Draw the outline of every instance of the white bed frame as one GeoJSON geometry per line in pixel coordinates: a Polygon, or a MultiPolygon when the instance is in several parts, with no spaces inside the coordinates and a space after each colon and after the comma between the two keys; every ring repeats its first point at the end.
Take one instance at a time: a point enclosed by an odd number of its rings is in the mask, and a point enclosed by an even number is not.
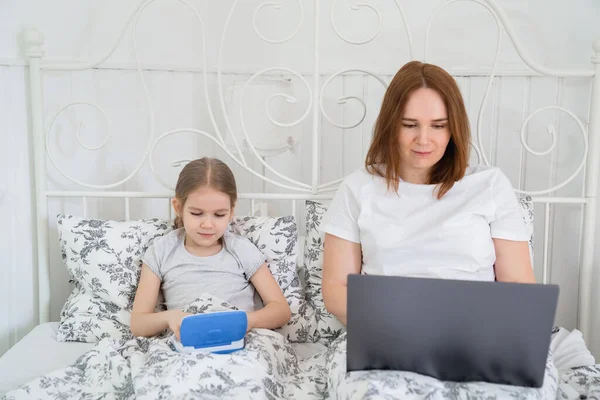
{"type": "MultiPolygon", "coordinates": [[[[275,72],[294,76],[304,82],[311,95],[310,104],[301,119],[291,124],[282,124],[269,117],[274,124],[281,126],[297,124],[307,118],[312,118],[312,163],[310,184],[285,177],[262,159],[244,129],[250,152],[262,165],[260,172],[251,168],[237,140],[233,140],[237,152],[229,151],[210,108],[214,134],[192,129],[180,129],[158,134],[133,173],[118,182],[100,186],[80,182],[61,170],[47,144],[47,138],[58,115],[74,103],[67,104],[54,116],[44,115],[42,85],[45,71],[75,71],[98,68],[113,54],[131,23],[136,24],[141,13],[153,0],[148,0],[132,12],[113,47],[97,60],[82,65],[44,62],[43,35],[33,28],[25,34],[26,54],[29,59],[29,74],[32,136],[34,146],[36,222],[38,296],[40,324],[50,320],[49,247],[57,245],[49,242],[49,218],[48,202],[50,198],[81,198],[85,214],[88,198],[117,198],[123,200],[126,218],[130,217],[130,199],[150,198],[169,199],[173,188],[161,181],[166,190],[151,193],[114,190],[133,177],[146,161],[154,173],[152,154],[161,140],[182,131],[190,131],[207,137],[226,152],[242,167],[261,179],[286,190],[286,193],[241,193],[239,198],[252,200],[252,213],[260,202],[275,199],[292,201],[295,216],[297,201],[308,199],[330,199],[340,181],[321,182],[319,174],[321,162],[320,153],[321,126],[320,113],[336,126],[342,127],[327,116],[323,107],[323,89],[334,77],[350,72],[372,76],[387,86],[383,78],[368,71],[353,69],[343,70],[324,80],[319,58],[320,35],[318,22],[331,16],[321,15],[321,0],[314,0],[314,35],[311,85],[302,74],[291,69],[275,67],[257,71],[247,82],[260,75],[275,72]],[[48,168],[52,168],[80,186],[82,190],[58,191],[47,191],[48,168]],[[278,178],[267,178],[266,171],[278,178]]],[[[600,287],[598,275],[600,265],[594,261],[594,251],[598,187],[600,172],[600,40],[594,41],[593,69],[580,71],[570,70],[558,70],[538,64],[528,56],[502,10],[490,0],[467,0],[483,7],[496,19],[499,33],[504,28],[523,62],[537,74],[554,77],[588,77],[593,80],[589,123],[587,127],[573,113],[559,106],[547,107],[531,112],[521,127],[535,114],[549,108],[564,111],[577,121],[583,136],[585,153],[579,166],[571,177],[558,185],[544,190],[530,192],[535,203],[545,205],[544,263],[543,280],[548,283],[549,273],[547,267],[550,205],[573,204],[583,205],[582,234],[579,283],[578,327],[596,354],[600,352],[600,343],[591,343],[590,339],[600,334],[593,326],[600,318],[593,289],[600,287]],[[579,197],[554,197],[551,193],[571,182],[578,174],[586,174],[583,195],[579,197]]],[[[495,76],[503,76],[496,73],[500,36],[498,35],[498,49],[491,74],[487,71],[461,71],[460,76],[490,76],[484,101],[495,76]]],[[[473,146],[482,163],[489,164],[479,130],[473,136],[478,142],[473,146]]],[[[221,52],[216,73],[220,89],[223,75],[221,52]]],[[[177,0],[195,13],[203,29],[202,16],[184,0],[177,0]]],[[[536,152],[529,148],[522,134],[521,143],[530,154],[545,154],[553,149],[555,144],[545,153],[536,152]]],[[[410,31],[400,5],[396,0],[410,44],[410,31]]],[[[331,17],[332,28],[340,38],[350,43],[337,29],[334,18],[331,17]]],[[[219,105],[225,110],[223,91],[220,91],[219,105]]],[[[426,45],[430,27],[434,21],[435,13],[427,26],[426,45]]],[[[254,24],[256,34],[267,41],[275,42],[263,36],[254,24]]],[[[379,15],[377,9],[369,4],[355,7],[367,7],[379,15]]],[[[300,25],[305,17],[302,2],[298,1],[302,15],[300,25]]],[[[206,85],[206,57],[204,57],[203,77],[206,85]]],[[[141,75],[144,67],[137,63],[136,70],[141,75]]],[[[264,3],[257,7],[255,13],[268,4],[264,3]]],[[[476,125],[481,126],[481,110],[476,125]]],[[[206,92],[206,101],[209,108],[211,103],[206,92]]],[[[172,66],[163,66],[164,70],[172,70],[172,66]]],[[[89,104],[103,113],[99,107],[89,104]]],[[[454,0],[440,8],[458,1],[454,0]]],[[[78,135],[79,144],[84,147],[78,135]]],[[[374,39],[375,35],[363,43],[374,39]]],[[[161,66],[152,66],[160,70],[161,66]]]]}

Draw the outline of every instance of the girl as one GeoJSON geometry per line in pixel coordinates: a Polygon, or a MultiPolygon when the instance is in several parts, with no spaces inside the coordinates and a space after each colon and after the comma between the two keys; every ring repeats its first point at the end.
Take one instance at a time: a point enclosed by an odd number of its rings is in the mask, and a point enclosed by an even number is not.
{"type": "Polygon", "coordinates": [[[237,196],[236,182],[232,172],[226,164],[215,158],[203,158],[188,163],[180,173],[172,202],[176,215],[173,231],[154,240],[144,255],[140,279],[133,306],[131,321],[131,330],[134,336],[154,336],[169,327],[179,341],[179,332],[182,320],[188,314],[180,310],[200,295],[206,293],[216,296],[247,312],[248,320],[247,332],[253,328],[275,329],[289,322],[291,311],[281,289],[271,274],[265,262],[265,257],[250,241],[227,230],[232,219],[237,196]],[[162,289],[168,311],[155,312],[159,294],[162,289]],[[255,289],[262,299],[264,307],[255,311],[255,289]]]}

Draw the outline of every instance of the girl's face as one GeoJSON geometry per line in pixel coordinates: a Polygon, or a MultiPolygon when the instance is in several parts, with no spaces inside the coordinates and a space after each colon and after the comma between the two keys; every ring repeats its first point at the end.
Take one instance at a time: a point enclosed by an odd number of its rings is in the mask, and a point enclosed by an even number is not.
{"type": "Polygon", "coordinates": [[[437,92],[428,88],[421,88],[412,93],[405,107],[400,125],[398,137],[400,149],[402,178],[412,183],[425,183],[433,166],[443,157],[451,136],[448,126],[448,117],[446,108],[443,100],[437,92]]]}
{"type": "Polygon", "coordinates": [[[222,237],[233,217],[233,211],[229,195],[209,187],[201,187],[190,193],[184,205],[177,199],[173,199],[173,204],[176,212],[182,219],[186,235],[186,247],[199,250],[209,250],[212,248],[220,246],[220,238],[222,237]]]}

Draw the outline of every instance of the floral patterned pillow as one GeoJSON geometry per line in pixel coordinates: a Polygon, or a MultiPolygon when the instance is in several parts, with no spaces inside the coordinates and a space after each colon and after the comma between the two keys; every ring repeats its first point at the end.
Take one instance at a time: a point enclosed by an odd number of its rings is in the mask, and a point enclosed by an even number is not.
{"type": "MultiPolygon", "coordinates": [[[[323,247],[324,233],[318,230],[327,207],[320,203],[312,201],[306,201],[306,235],[304,253],[306,276],[306,297],[308,302],[314,309],[314,316],[311,324],[312,328],[311,334],[318,340],[326,343],[334,340],[346,329],[339,321],[325,309],[321,289],[323,262],[323,247]]],[[[532,198],[527,195],[517,195],[523,219],[530,237],[529,242],[530,255],[533,263],[533,230],[534,215],[532,198]]]]}
{"type": "Polygon", "coordinates": [[[152,239],[171,230],[170,224],[164,220],[150,219],[131,221],[114,221],[83,218],[60,214],[57,221],[62,258],[75,286],[61,312],[58,341],[72,341],[95,342],[108,335],[119,337],[129,334],[129,318],[139,277],[142,257],[152,239]]]}
{"type": "Polygon", "coordinates": [[[517,194],[518,201],[521,207],[520,210],[529,236],[529,240],[528,240],[530,256],[532,264],[533,266],[534,248],[534,209],[533,202],[531,196],[522,194],[517,194]]]}
{"type": "Polygon", "coordinates": [[[57,336],[57,340],[61,342],[73,341],[82,342],[96,342],[106,337],[120,338],[126,340],[133,338],[130,329],[130,311],[121,308],[112,302],[104,300],[82,287],[78,282],[74,288],[62,309],[60,319],[57,336]]]}
{"type": "MultiPolygon", "coordinates": [[[[171,223],[163,220],[153,219],[134,221],[116,221],[89,219],[59,215],[58,227],[63,258],[75,286],[61,312],[58,341],[69,341],[95,342],[106,336],[126,338],[131,335],[129,328],[131,310],[139,277],[142,256],[153,239],[170,231],[171,223]]],[[[292,310],[292,320],[279,331],[292,341],[304,341],[307,336],[307,310],[296,267],[297,262],[298,231],[293,217],[247,217],[235,219],[231,225],[233,231],[248,238],[266,255],[269,268],[282,288],[292,310]]]]}
{"type": "Polygon", "coordinates": [[[290,306],[292,314],[291,319],[287,325],[277,330],[291,342],[304,342],[309,341],[308,322],[311,317],[311,309],[307,307],[299,277],[297,263],[298,241],[298,231],[296,223],[292,216],[275,218],[271,217],[235,217],[231,225],[232,231],[249,239],[265,254],[270,271],[278,282],[290,306]]]}
{"type": "Polygon", "coordinates": [[[326,208],[322,203],[311,201],[306,201],[306,233],[304,253],[304,259],[306,274],[306,300],[315,311],[310,325],[311,329],[311,333],[317,341],[328,344],[335,340],[339,335],[345,331],[344,325],[339,322],[339,320],[325,309],[321,288],[323,267],[323,247],[324,233],[319,230],[326,208]]]}

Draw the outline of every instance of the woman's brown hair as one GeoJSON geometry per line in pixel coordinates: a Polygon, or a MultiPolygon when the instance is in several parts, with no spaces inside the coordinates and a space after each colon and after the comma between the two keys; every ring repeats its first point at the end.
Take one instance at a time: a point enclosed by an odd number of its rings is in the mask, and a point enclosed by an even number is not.
{"type": "Polygon", "coordinates": [[[443,99],[448,115],[448,125],[450,133],[450,140],[443,156],[432,168],[427,183],[437,185],[437,198],[441,199],[452,187],[454,183],[463,177],[468,163],[470,146],[470,128],[466,111],[460,90],[456,82],[448,72],[438,66],[417,61],[411,61],[403,66],[396,74],[392,80],[384,96],[380,112],[376,122],[370,147],[366,157],[365,165],[368,172],[385,178],[388,188],[397,192],[400,178],[400,151],[398,141],[399,125],[406,105],[412,93],[420,88],[429,88],[435,90],[443,99]]]}
{"type": "MultiPolygon", "coordinates": [[[[179,175],[175,190],[175,197],[183,207],[189,194],[195,190],[204,187],[209,187],[226,194],[230,197],[231,205],[231,209],[235,206],[237,199],[237,190],[235,178],[230,168],[223,162],[220,159],[204,157],[190,162],[183,168],[179,175]]],[[[174,230],[183,227],[183,222],[181,217],[177,216],[174,221],[174,230]]]]}

